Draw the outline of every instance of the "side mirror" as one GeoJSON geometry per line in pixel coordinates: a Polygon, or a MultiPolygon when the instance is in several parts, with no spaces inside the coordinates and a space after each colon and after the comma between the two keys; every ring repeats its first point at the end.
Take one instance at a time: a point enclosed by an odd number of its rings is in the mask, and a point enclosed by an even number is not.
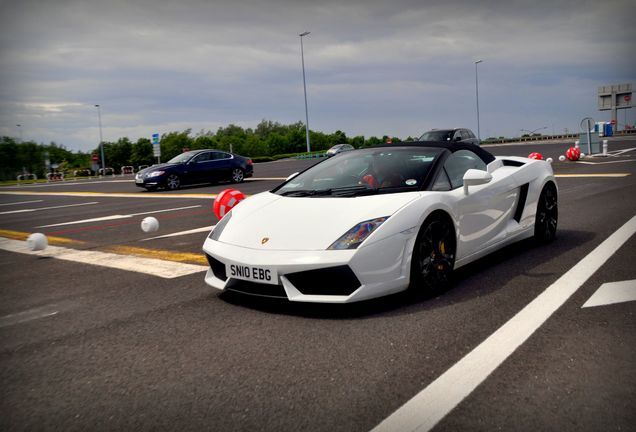
{"type": "Polygon", "coordinates": [[[488,183],[492,180],[492,176],[489,172],[475,169],[469,169],[463,177],[463,182],[464,194],[468,196],[468,187],[473,186],[480,185],[488,183]]]}
{"type": "Polygon", "coordinates": [[[286,178],[286,181],[289,181],[290,180],[299,174],[299,172],[294,172],[296,173],[293,173],[286,178]]]}

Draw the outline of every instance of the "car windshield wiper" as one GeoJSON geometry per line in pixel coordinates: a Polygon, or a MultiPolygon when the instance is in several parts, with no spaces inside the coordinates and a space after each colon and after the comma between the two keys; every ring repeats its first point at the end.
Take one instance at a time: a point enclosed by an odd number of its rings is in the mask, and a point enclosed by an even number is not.
{"type": "Polygon", "coordinates": [[[379,189],[377,188],[373,188],[367,185],[351,185],[353,186],[348,186],[330,189],[330,194],[333,196],[348,196],[365,195],[369,195],[378,193],[379,189]]]}
{"type": "Polygon", "coordinates": [[[299,197],[312,196],[329,194],[331,190],[330,189],[320,190],[304,190],[301,189],[297,190],[291,190],[281,193],[282,196],[288,196],[299,197]]]}
{"type": "Polygon", "coordinates": [[[352,185],[352,186],[315,190],[292,190],[281,193],[282,196],[302,197],[313,196],[335,196],[337,197],[363,195],[369,195],[378,193],[379,189],[377,188],[372,188],[366,185],[352,185]]]}

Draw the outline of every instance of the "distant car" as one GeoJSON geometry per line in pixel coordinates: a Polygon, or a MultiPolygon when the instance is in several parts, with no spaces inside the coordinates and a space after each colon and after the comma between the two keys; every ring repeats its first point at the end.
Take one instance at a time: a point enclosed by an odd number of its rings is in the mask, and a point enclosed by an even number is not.
{"type": "Polygon", "coordinates": [[[342,152],[354,150],[354,147],[348,144],[339,144],[332,147],[326,152],[328,158],[342,152]]]}
{"type": "Polygon", "coordinates": [[[480,141],[470,129],[462,128],[458,128],[454,129],[433,129],[423,134],[419,139],[419,141],[425,141],[440,142],[447,141],[467,143],[478,145],[480,145],[480,141]]]}
{"type": "Polygon", "coordinates": [[[253,165],[251,159],[221,150],[206,149],[185,152],[162,164],[154,165],[138,172],[135,177],[135,184],[148,190],[154,190],[161,187],[170,190],[177,189],[186,184],[200,184],[226,180],[235,183],[241,183],[245,178],[253,176],[253,165]]]}

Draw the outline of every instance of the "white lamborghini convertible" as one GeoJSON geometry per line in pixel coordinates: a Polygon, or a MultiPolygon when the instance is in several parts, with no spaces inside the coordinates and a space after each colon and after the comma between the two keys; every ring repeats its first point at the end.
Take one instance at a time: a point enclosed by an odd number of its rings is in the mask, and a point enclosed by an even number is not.
{"type": "Polygon", "coordinates": [[[448,286],[453,270],[511,243],[534,236],[540,242],[550,242],[555,236],[558,218],[557,187],[550,162],[519,157],[496,157],[474,144],[418,142],[369,148],[341,153],[289,178],[275,189],[252,196],[236,206],[217,224],[202,246],[210,265],[205,278],[206,283],[221,290],[230,290],[254,295],[285,298],[294,301],[340,303],[353,302],[394,293],[410,288],[418,290],[437,290],[448,286]]]}

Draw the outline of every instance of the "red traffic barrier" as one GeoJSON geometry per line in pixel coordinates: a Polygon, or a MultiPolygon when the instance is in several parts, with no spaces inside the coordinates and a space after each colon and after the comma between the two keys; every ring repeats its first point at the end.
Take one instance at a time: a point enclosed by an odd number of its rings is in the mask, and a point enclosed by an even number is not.
{"type": "Polygon", "coordinates": [[[234,189],[230,188],[224,190],[216,196],[213,206],[213,210],[218,219],[220,219],[242,200],[245,199],[245,195],[241,191],[234,189]]]}

